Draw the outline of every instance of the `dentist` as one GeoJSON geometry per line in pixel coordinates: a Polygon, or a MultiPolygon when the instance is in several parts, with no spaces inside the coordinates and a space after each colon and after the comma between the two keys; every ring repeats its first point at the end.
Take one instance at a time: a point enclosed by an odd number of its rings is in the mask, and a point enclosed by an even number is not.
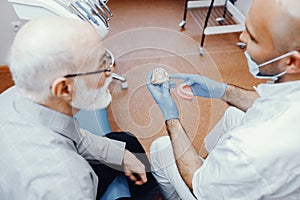
{"type": "Polygon", "coordinates": [[[246,56],[250,73],[257,78],[270,79],[274,84],[260,84],[255,91],[250,91],[231,85],[214,81],[206,77],[195,74],[181,74],[173,75],[169,77],[183,79],[192,89],[193,95],[208,98],[218,98],[231,105],[225,113],[223,117],[205,138],[205,146],[208,155],[203,158],[199,156],[188,137],[181,123],[177,108],[170,94],[169,83],[166,82],[160,86],[150,84],[151,76],[149,74],[147,87],[164,115],[169,136],[162,137],[153,142],[151,149],[151,163],[156,177],[166,199],[186,199],[233,200],[284,199],[288,200],[300,199],[300,160],[299,156],[300,148],[299,120],[300,110],[300,15],[299,11],[300,5],[299,0],[270,0],[264,1],[254,0],[251,7],[246,20],[246,28],[240,36],[241,40],[247,44],[246,56]]]}

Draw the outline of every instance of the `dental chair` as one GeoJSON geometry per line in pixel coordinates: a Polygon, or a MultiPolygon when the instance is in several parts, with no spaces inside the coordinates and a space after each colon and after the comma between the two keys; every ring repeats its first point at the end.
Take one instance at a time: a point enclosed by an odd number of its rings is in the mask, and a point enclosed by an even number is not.
{"type": "MultiPolygon", "coordinates": [[[[111,132],[106,109],[100,109],[102,110],[90,111],[84,110],[80,110],[75,116],[79,122],[81,127],[82,128],[89,131],[94,134],[101,136],[103,136],[106,134],[111,132]]],[[[131,197],[131,196],[128,183],[126,178],[124,174],[120,174],[122,175],[117,176],[109,186],[108,188],[100,199],[101,200],[112,200],[120,198],[131,197]]]]}
{"type": "MultiPolygon", "coordinates": [[[[108,22],[112,16],[112,13],[106,4],[109,0],[8,0],[8,2],[12,3],[14,10],[19,18],[25,20],[30,20],[41,17],[50,16],[59,16],[68,17],[89,22],[93,26],[95,27],[101,38],[104,38],[107,34],[110,28],[108,22]]],[[[106,109],[102,109],[100,110],[92,111],[82,110],[77,113],[75,117],[77,118],[82,128],[87,130],[94,134],[102,136],[110,132],[111,132],[106,109]]],[[[112,200],[124,197],[131,197],[128,184],[126,177],[122,174],[115,178],[103,195],[99,200],[112,200]]],[[[126,79],[118,74],[112,73],[112,78],[121,81],[121,89],[127,89],[128,85],[126,79]]]]}

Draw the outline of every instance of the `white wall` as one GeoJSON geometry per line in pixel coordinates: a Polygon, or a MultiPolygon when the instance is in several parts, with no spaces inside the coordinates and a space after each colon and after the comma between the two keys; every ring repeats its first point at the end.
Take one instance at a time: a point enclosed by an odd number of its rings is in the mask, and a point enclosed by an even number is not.
{"type": "Polygon", "coordinates": [[[1,15],[0,20],[0,66],[3,65],[7,65],[7,54],[9,50],[11,44],[15,35],[14,29],[13,28],[11,24],[11,22],[19,21],[23,24],[24,22],[17,17],[13,9],[11,4],[6,0],[0,0],[0,11],[1,15]]]}
{"type": "Polygon", "coordinates": [[[236,5],[243,15],[246,16],[250,7],[250,6],[252,2],[252,0],[237,0],[236,5]]]}

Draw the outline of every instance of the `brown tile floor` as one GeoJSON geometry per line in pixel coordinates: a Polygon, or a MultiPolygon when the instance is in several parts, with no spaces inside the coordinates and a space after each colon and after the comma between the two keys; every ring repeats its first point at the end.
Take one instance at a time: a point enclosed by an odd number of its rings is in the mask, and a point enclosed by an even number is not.
{"type": "Polygon", "coordinates": [[[0,94],[8,88],[14,85],[11,74],[8,68],[8,66],[0,66],[0,94]]]}
{"type": "MultiPolygon", "coordinates": [[[[205,55],[200,56],[198,52],[199,42],[201,35],[201,25],[195,21],[195,15],[188,12],[185,30],[180,30],[178,24],[182,19],[185,0],[111,0],[109,5],[114,14],[110,22],[111,30],[104,41],[105,46],[112,51],[116,58],[116,72],[121,74],[128,79],[129,86],[128,90],[121,90],[119,83],[113,83],[110,88],[113,96],[113,101],[108,110],[112,131],[124,130],[131,132],[137,136],[148,153],[152,141],[159,136],[166,134],[163,118],[158,108],[152,99],[145,86],[147,73],[158,66],[162,66],[170,73],[198,73],[219,81],[227,82],[249,88],[258,83],[248,73],[243,51],[235,44],[239,39],[239,33],[207,36],[205,42],[205,55]]],[[[214,99],[194,98],[193,102],[189,102],[179,99],[175,96],[178,105],[182,123],[189,135],[193,140],[194,145],[199,149],[206,134],[221,117],[227,105],[219,100],[214,99]]]]}

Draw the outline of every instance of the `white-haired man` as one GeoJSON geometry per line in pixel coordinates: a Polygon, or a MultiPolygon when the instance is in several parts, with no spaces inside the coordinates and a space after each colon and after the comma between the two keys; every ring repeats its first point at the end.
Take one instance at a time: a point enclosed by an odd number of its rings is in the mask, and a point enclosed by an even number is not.
{"type": "Polygon", "coordinates": [[[246,20],[246,28],[240,36],[241,40],[247,44],[246,56],[250,73],[259,78],[271,79],[275,84],[260,84],[255,91],[248,91],[235,86],[216,82],[206,77],[194,74],[183,74],[171,75],[171,78],[182,78],[190,86],[195,96],[200,96],[208,98],[220,98],[224,101],[234,106],[228,109],[221,120],[205,138],[205,149],[209,152],[206,158],[200,158],[185,132],[179,120],[177,108],[170,94],[169,85],[166,81],[162,86],[153,86],[149,79],[147,85],[152,95],[164,114],[169,137],[160,138],[154,142],[151,148],[151,162],[156,177],[162,189],[166,199],[180,199],[241,200],[276,199],[293,200],[300,199],[300,147],[299,143],[300,139],[298,118],[300,113],[300,21],[300,0],[254,0],[246,20]],[[176,159],[169,157],[173,153],[176,159]]]}
{"type": "Polygon", "coordinates": [[[112,180],[123,171],[128,178],[132,196],[137,199],[146,199],[152,195],[158,198],[160,193],[155,189],[157,184],[149,169],[149,163],[142,147],[134,136],[124,133],[112,133],[104,137],[97,136],[79,128],[78,123],[73,117],[81,108],[89,110],[105,108],[112,101],[108,88],[111,78],[110,73],[113,69],[109,54],[103,47],[98,33],[89,23],[78,20],[56,17],[33,20],[27,23],[22,27],[16,36],[11,49],[9,66],[16,86],[0,96],[1,107],[0,120],[0,178],[0,199],[4,200],[23,199],[66,199],[70,200],[95,199],[101,196],[112,180]],[[118,171],[117,167],[123,167],[122,171],[118,171]]]}

